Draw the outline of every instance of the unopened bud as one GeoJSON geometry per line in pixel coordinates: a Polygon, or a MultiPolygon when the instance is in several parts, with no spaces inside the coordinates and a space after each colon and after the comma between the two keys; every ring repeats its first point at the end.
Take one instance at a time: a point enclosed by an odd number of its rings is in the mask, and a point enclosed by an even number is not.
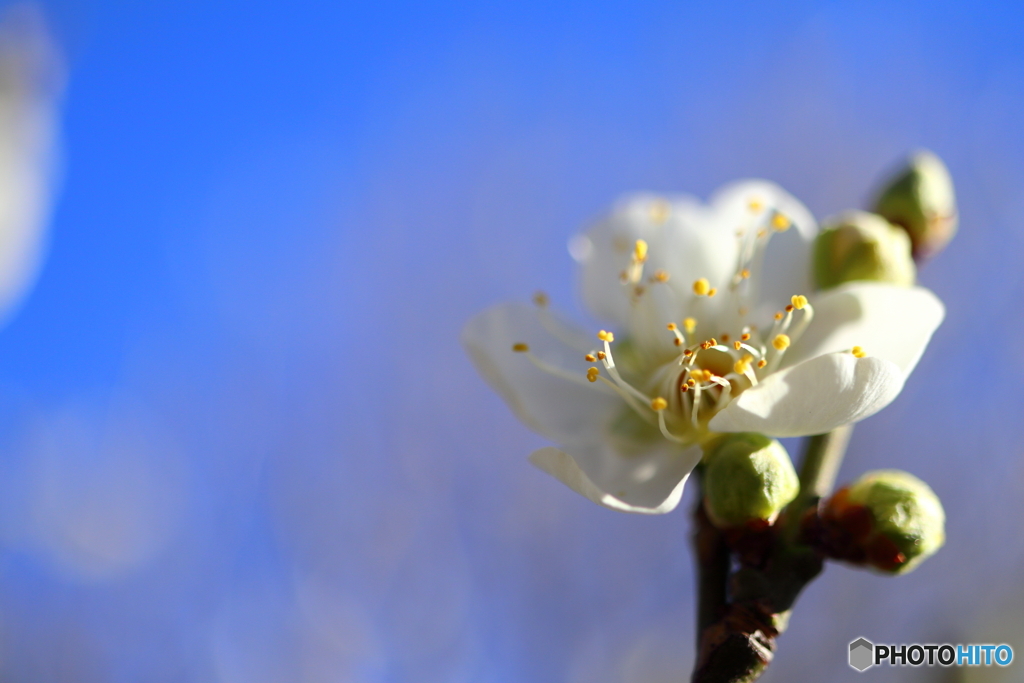
{"type": "Polygon", "coordinates": [[[737,527],[752,522],[774,522],[780,511],[797,496],[799,489],[798,477],[785,448],[777,441],[756,433],[730,434],[714,451],[709,459],[704,476],[705,508],[712,523],[721,528],[737,527]]]}
{"type": "Polygon", "coordinates": [[[939,157],[928,151],[920,151],[912,156],[905,167],[886,183],[875,202],[873,210],[892,223],[906,230],[912,241],[914,257],[920,260],[934,255],[943,249],[957,231],[958,219],[954,187],[948,170],[939,157]]]}
{"type": "Polygon", "coordinates": [[[916,270],[911,253],[911,242],[906,232],[894,226],[878,215],[860,211],[848,211],[827,221],[816,239],[814,247],[814,275],[819,289],[828,289],[849,281],[876,281],[908,286],[915,282],[916,270]]]}
{"type": "Polygon", "coordinates": [[[841,530],[846,546],[840,554],[840,558],[867,565],[886,573],[899,574],[908,572],[937,551],[945,542],[945,515],[940,500],[925,483],[908,473],[896,470],[879,470],[867,473],[850,486],[837,492],[825,507],[823,516],[827,523],[841,530]]]}

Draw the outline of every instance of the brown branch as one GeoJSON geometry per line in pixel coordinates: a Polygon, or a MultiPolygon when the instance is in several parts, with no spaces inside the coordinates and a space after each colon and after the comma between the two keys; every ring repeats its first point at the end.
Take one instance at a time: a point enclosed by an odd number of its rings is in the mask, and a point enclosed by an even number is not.
{"type": "Polygon", "coordinates": [[[696,528],[693,538],[696,551],[698,572],[698,655],[691,683],[753,683],[773,660],[776,638],[785,628],[792,607],[803,588],[819,574],[823,566],[822,556],[799,540],[800,523],[805,514],[830,492],[847,446],[852,428],[847,426],[808,439],[800,473],[801,491],[779,524],[765,529],[750,529],[736,533],[720,531],[711,524],[699,502],[694,514],[696,528]],[[740,562],[740,568],[726,581],[732,555],[740,562]]]}
{"type": "Polygon", "coordinates": [[[727,587],[730,565],[729,550],[722,532],[713,525],[708,518],[703,505],[703,497],[699,495],[693,512],[694,526],[693,542],[695,551],[697,575],[697,625],[698,647],[701,633],[724,616],[727,604],[727,587]]]}

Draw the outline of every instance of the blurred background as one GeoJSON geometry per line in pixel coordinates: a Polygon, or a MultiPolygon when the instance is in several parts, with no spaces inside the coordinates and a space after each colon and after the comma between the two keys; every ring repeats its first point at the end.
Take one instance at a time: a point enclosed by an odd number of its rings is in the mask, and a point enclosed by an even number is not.
{"type": "MultiPolygon", "coordinates": [[[[770,177],[804,201],[818,217],[864,203],[880,179],[909,152],[927,146],[945,159],[957,184],[962,231],[920,277],[947,302],[948,316],[897,402],[857,427],[840,481],[881,466],[908,469],[936,489],[949,514],[946,548],[908,576],[890,579],[834,565],[804,593],[766,681],[861,681],[846,663],[846,645],[860,635],[876,642],[1009,642],[1024,658],[1024,548],[1018,522],[1024,512],[1024,274],[1024,10],[1018,3],[799,2],[768,10],[764,3],[366,3],[55,0],[34,5],[0,4],[0,219],[8,233],[0,249],[0,674],[2,681],[477,682],[657,683],[688,680],[693,654],[693,589],[688,498],[673,514],[650,519],[601,509],[530,466],[525,455],[541,445],[475,374],[457,341],[462,323],[485,306],[545,289],[562,310],[579,312],[567,239],[624,192],[641,189],[707,196],[723,182],[742,177],[770,177]]],[[[953,681],[943,670],[879,669],[863,674],[875,681],[953,681]]],[[[972,681],[1020,681],[1020,663],[1009,670],[974,671],[972,681]]]]}

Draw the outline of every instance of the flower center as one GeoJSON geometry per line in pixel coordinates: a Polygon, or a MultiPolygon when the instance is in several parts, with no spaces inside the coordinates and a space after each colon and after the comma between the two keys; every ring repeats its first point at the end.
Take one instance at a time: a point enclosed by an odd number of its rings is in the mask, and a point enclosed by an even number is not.
{"type": "MultiPolygon", "coordinates": [[[[713,316],[703,325],[697,317],[702,310],[701,299],[715,296],[719,290],[706,278],[699,278],[692,284],[692,297],[677,304],[676,309],[688,313],[680,323],[660,321],[674,337],[677,354],[668,361],[639,363],[640,367],[618,367],[612,351],[613,333],[603,330],[596,335],[604,346],[585,355],[585,360],[594,364],[585,375],[591,383],[602,382],[620,395],[632,409],[649,421],[655,419],[663,435],[670,440],[688,444],[698,440],[707,432],[706,423],[733,398],[778,368],[787,349],[804,332],[814,313],[805,296],[795,294],[784,310],[776,313],[771,328],[765,332],[745,321],[755,293],[753,285],[762,263],[764,250],[772,234],[790,228],[790,220],[779,212],[764,212],[758,202],[751,201],[749,210],[759,218],[751,230],[736,233],[740,241],[736,270],[725,286],[732,300],[717,328],[713,316]],[[725,329],[718,337],[702,338],[696,334],[699,326],[704,329],[725,329]],[[597,364],[603,364],[608,377],[603,376],[597,364]]],[[[647,300],[651,293],[641,284],[650,249],[646,240],[636,240],[627,266],[619,275],[634,310],[642,309],[643,316],[634,314],[633,319],[649,320],[656,309],[647,300]]],[[[659,269],[649,280],[650,285],[668,282],[672,275],[659,269]]],[[[648,337],[651,330],[634,326],[633,334],[648,337]]]]}
{"type": "MultiPolygon", "coordinates": [[[[640,238],[634,242],[627,265],[618,275],[633,309],[629,337],[618,344],[626,352],[620,367],[613,354],[614,334],[603,329],[596,334],[600,345],[583,355],[590,366],[583,377],[550,365],[533,355],[526,344],[515,344],[513,350],[524,354],[540,369],[598,390],[616,392],[643,421],[656,426],[667,440],[688,445],[702,440],[708,435],[707,422],[739,394],[756,385],[779,367],[788,348],[800,338],[813,318],[813,309],[804,295],[794,295],[784,310],[776,312],[767,330],[749,323],[747,317],[756,297],[756,283],[760,281],[765,249],[773,233],[788,230],[792,221],[778,210],[767,210],[754,198],[747,204],[753,220],[749,228],[738,231],[739,248],[734,274],[722,285],[730,299],[715,315],[705,302],[720,291],[707,278],[701,277],[692,283],[692,294],[681,294],[673,287],[668,288],[677,303],[672,309],[683,313],[681,323],[660,320],[648,287],[662,285],[670,281],[671,273],[658,269],[645,281],[644,272],[650,253],[649,244],[640,238]],[[637,342],[650,340],[666,330],[673,335],[675,355],[636,352],[637,342]],[[697,334],[717,330],[718,338],[697,334]]],[[[534,297],[542,322],[551,334],[569,344],[566,334],[547,311],[547,297],[541,294],[534,297]]],[[[865,355],[861,347],[853,347],[852,354],[859,358],[865,355]]],[[[670,211],[670,204],[659,203],[660,211],[670,211]]]]}

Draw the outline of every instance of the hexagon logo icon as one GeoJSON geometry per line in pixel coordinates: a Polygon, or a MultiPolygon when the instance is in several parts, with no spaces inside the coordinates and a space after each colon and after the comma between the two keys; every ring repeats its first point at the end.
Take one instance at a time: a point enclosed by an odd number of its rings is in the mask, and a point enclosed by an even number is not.
{"type": "Polygon", "coordinates": [[[850,643],[849,648],[849,665],[860,672],[864,671],[873,665],[873,656],[874,644],[862,637],[850,643]]]}

